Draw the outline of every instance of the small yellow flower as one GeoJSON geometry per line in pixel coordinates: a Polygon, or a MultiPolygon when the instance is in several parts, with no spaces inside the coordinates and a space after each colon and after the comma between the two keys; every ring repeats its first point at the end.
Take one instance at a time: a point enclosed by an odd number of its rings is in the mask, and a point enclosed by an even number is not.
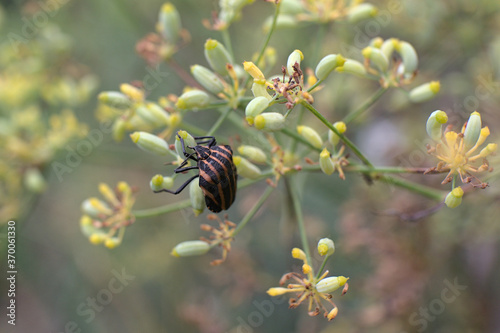
{"type": "MultiPolygon", "coordinates": [[[[463,125],[461,132],[447,131],[441,136],[440,141],[434,146],[429,147],[428,152],[440,160],[437,166],[433,170],[444,171],[449,171],[442,184],[445,184],[451,181],[453,177],[458,175],[463,183],[470,183],[475,179],[474,186],[486,187],[488,185],[478,180],[473,174],[482,172],[490,169],[486,157],[496,150],[496,144],[489,144],[477,154],[478,148],[482,145],[490,133],[489,128],[485,127],[481,128],[481,118],[479,112],[473,112],[470,117],[468,122],[463,125]],[[482,164],[477,164],[479,160],[482,164]]],[[[439,139],[438,134],[431,137],[435,140],[439,139]]]]}
{"type": "MultiPolygon", "coordinates": [[[[268,295],[273,296],[279,296],[288,293],[295,293],[298,297],[289,299],[289,308],[295,308],[304,302],[308,302],[308,315],[315,316],[322,312],[328,320],[334,319],[338,313],[338,308],[332,300],[332,296],[330,293],[343,286],[346,291],[348,278],[343,276],[333,277],[326,277],[329,272],[327,271],[315,278],[312,266],[308,263],[306,254],[301,248],[292,248],[292,257],[303,261],[302,270],[302,274],[294,272],[284,274],[280,281],[280,287],[272,287],[267,290],[268,295]],[[329,311],[324,304],[325,301],[333,307],[329,311]],[[288,280],[292,280],[286,287],[282,287],[288,280]]],[[[328,247],[327,252],[334,242],[326,238],[320,241],[320,245],[324,244],[328,247]],[[331,246],[327,245],[331,242],[331,246]]],[[[334,251],[330,251],[332,255],[334,251]]]]}
{"type": "Polygon", "coordinates": [[[131,211],[135,201],[132,190],[126,182],[119,182],[113,191],[106,183],[99,184],[99,190],[106,200],[105,202],[97,198],[88,198],[82,204],[82,209],[84,214],[80,220],[80,227],[83,234],[88,238],[91,243],[96,245],[101,244],[111,249],[117,246],[121,243],[126,227],[135,221],[135,217],[131,211]]]}

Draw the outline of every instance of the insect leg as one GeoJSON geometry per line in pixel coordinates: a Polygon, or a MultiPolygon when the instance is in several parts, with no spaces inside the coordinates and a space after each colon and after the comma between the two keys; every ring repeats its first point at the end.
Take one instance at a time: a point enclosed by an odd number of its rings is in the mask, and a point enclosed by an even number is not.
{"type": "Polygon", "coordinates": [[[198,144],[208,144],[208,147],[212,147],[212,146],[216,145],[216,140],[214,136],[202,136],[198,137],[194,137],[198,144]],[[210,139],[208,140],[197,141],[201,139],[210,139]]]}
{"type": "Polygon", "coordinates": [[[177,189],[178,190],[173,191],[166,189],[162,189],[157,191],[153,191],[156,193],[163,192],[167,192],[176,195],[180,193],[190,183],[196,178],[200,176],[199,175],[195,175],[189,179],[177,189]]]}
{"type": "Polygon", "coordinates": [[[190,154],[186,152],[184,139],[179,135],[176,136],[178,136],[180,140],[182,145],[182,149],[183,153],[186,158],[186,160],[189,159],[191,159],[195,161],[198,161],[198,159],[193,156],[196,155],[196,152],[190,154]]]}
{"type": "Polygon", "coordinates": [[[186,171],[195,169],[199,169],[198,166],[194,166],[186,167],[182,168],[182,164],[181,166],[175,169],[174,172],[176,173],[180,173],[186,171]]]}

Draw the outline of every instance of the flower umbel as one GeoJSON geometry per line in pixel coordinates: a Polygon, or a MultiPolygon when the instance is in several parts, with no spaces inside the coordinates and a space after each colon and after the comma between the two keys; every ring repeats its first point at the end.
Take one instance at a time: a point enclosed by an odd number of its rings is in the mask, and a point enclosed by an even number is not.
{"type": "MultiPolygon", "coordinates": [[[[491,143],[477,153],[478,148],[484,143],[490,132],[488,127],[481,128],[481,118],[479,112],[476,111],[471,114],[468,121],[463,126],[461,132],[458,133],[450,130],[450,126],[446,129],[439,142],[434,146],[428,145],[428,153],[438,158],[440,161],[437,166],[427,171],[449,171],[442,184],[450,183],[457,174],[463,183],[470,183],[474,186],[485,188],[488,184],[482,182],[471,173],[478,173],[490,170],[489,164],[486,157],[497,150],[497,144],[491,143]]],[[[438,138],[434,134],[433,139],[438,138]]]]}
{"type": "Polygon", "coordinates": [[[209,239],[203,238],[200,239],[208,243],[212,246],[218,245],[222,247],[223,251],[221,259],[212,260],[211,265],[220,265],[226,260],[227,256],[231,249],[231,243],[233,239],[233,233],[235,229],[236,224],[228,220],[227,213],[224,217],[224,221],[221,220],[217,215],[213,214],[209,214],[207,217],[208,220],[216,220],[219,224],[218,228],[207,224],[203,224],[200,226],[202,230],[208,231],[214,234],[209,237],[209,239]]]}
{"type": "MultiPolygon", "coordinates": [[[[347,280],[350,279],[343,276],[326,277],[330,271],[326,270],[321,276],[315,277],[312,267],[308,262],[305,252],[298,248],[292,249],[292,256],[296,259],[303,260],[302,273],[293,272],[287,273],[280,279],[280,286],[283,286],[288,279],[293,281],[285,287],[276,287],[268,289],[267,292],[270,296],[278,296],[287,293],[296,293],[297,297],[289,299],[289,308],[296,308],[306,300],[308,303],[308,312],[309,316],[315,316],[323,312],[326,319],[331,320],[335,318],[338,312],[338,308],[332,300],[332,292],[343,286],[344,286],[344,294],[348,287],[347,280]],[[327,309],[323,303],[325,301],[331,305],[332,309],[327,309]]],[[[327,250],[325,258],[325,263],[330,254],[327,250]]]]}
{"type": "Polygon", "coordinates": [[[135,221],[135,216],[131,213],[132,207],[135,201],[131,187],[125,182],[119,182],[113,191],[107,184],[103,183],[99,184],[99,191],[106,201],[104,201],[94,197],[86,199],[82,204],[82,210],[84,213],[80,221],[81,229],[84,235],[88,237],[90,242],[97,245],[102,243],[109,248],[113,248],[117,246],[121,243],[126,227],[135,221]]]}

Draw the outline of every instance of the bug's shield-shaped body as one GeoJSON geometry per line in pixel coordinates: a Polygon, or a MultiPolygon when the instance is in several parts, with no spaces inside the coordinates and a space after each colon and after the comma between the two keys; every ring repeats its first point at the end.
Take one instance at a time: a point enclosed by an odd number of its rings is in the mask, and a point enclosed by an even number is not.
{"type": "Polygon", "coordinates": [[[221,145],[203,149],[209,150],[210,155],[206,158],[202,158],[205,152],[199,152],[197,148],[198,158],[199,175],[200,177],[199,184],[204,194],[207,207],[213,212],[217,213],[223,210],[227,210],[234,201],[236,194],[237,171],[232,159],[233,152],[230,146],[226,145],[221,145]]]}

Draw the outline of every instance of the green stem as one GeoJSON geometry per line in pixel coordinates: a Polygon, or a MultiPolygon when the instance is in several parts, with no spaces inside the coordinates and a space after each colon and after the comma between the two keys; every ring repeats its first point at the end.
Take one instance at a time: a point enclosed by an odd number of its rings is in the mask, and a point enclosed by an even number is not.
{"type": "Polygon", "coordinates": [[[316,276],[316,280],[318,280],[322,273],[327,261],[328,260],[330,256],[326,255],[319,270],[318,271],[317,275],[316,276]]]}
{"type": "Polygon", "coordinates": [[[282,133],[294,139],[295,142],[299,142],[309,147],[309,148],[319,152],[322,150],[315,147],[296,132],[291,130],[287,128],[284,128],[280,130],[281,132],[282,133]]]}
{"type": "Polygon", "coordinates": [[[380,175],[377,179],[388,184],[394,185],[411,191],[419,194],[433,200],[439,201],[443,200],[444,193],[442,191],[438,190],[422,185],[409,181],[399,178],[384,175],[380,175]]]}
{"type": "Polygon", "coordinates": [[[232,110],[230,107],[227,107],[225,111],[220,115],[216,122],[212,127],[207,133],[206,136],[212,136],[222,124],[232,110]]]}
{"type": "Polygon", "coordinates": [[[223,29],[221,32],[224,44],[232,60],[234,61],[234,55],[231,40],[228,29],[223,29]]]}
{"type": "Polygon", "coordinates": [[[169,213],[183,209],[191,206],[191,201],[189,199],[178,202],[158,207],[148,209],[138,210],[132,211],[132,214],[137,218],[141,218],[155,216],[164,214],[169,213]]]}
{"type": "Polygon", "coordinates": [[[302,101],[301,104],[307,108],[312,113],[340,138],[346,146],[350,148],[353,152],[364,164],[370,167],[374,167],[372,164],[357,147],[355,144],[342,134],[318,111],[311,105],[305,101],[302,101]]]}
{"type": "Polygon", "coordinates": [[[318,80],[315,84],[308,89],[307,92],[310,92],[315,88],[320,85],[323,81],[324,80],[318,80]]]}
{"type": "MultiPolygon", "coordinates": [[[[272,24],[268,33],[266,37],[266,39],[260,50],[259,54],[255,63],[257,67],[260,62],[270,41],[271,37],[274,32],[276,25],[277,19],[279,14],[281,3],[282,2],[280,2],[276,4],[275,14],[274,12],[274,14],[272,24]]],[[[249,75],[244,85],[245,88],[249,83],[252,78],[249,75]]]]}
{"type": "Polygon", "coordinates": [[[273,192],[274,188],[275,187],[269,186],[268,186],[258,201],[247,213],[235,229],[232,235],[234,238],[241,230],[251,219],[257,212],[259,209],[271,194],[273,192]]]}
{"type": "Polygon", "coordinates": [[[344,123],[347,124],[358,117],[359,116],[363,113],[379,99],[388,89],[388,88],[381,87],[377,92],[366,101],[356,110],[346,115],[343,120],[344,123]]]}
{"type": "Polygon", "coordinates": [[[310,265],[312,263],[311,258],[307,237],[303,216],[302,209],[297,187],[290,179],[290,185],[291,186],[287,187],[293,203],[295,215],[296,215],[297,223],[301,240],[303,249],[306,255],[307,261],[310,265]]]}

